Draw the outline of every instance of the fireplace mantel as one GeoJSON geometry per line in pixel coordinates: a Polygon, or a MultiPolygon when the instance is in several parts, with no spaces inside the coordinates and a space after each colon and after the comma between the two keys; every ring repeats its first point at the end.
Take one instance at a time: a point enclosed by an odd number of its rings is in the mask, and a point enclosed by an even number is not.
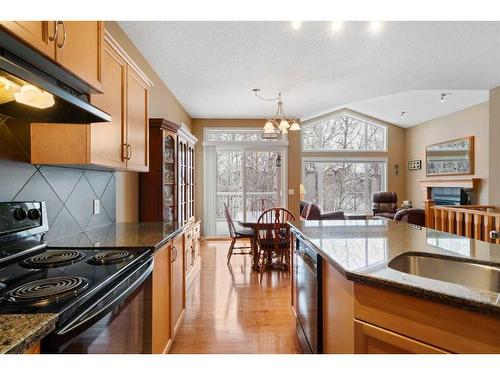
{"type": "Polygon", "coordinates": [[[430,188],[435,187],[457,187],[474,191],[478,189],[482,178],[468,177],[454,177],[450,178],[442,177],[435,177],[431,178],[428,178],[416,180],[420,183],[422,189],[424,192],[424,200],[430,199],[430,188]]]}

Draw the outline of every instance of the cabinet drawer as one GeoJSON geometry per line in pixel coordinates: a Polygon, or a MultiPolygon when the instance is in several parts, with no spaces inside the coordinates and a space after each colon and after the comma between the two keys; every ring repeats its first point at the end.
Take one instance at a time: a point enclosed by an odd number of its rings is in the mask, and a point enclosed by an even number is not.
{"type": "Polygon", "coordinates": [[[367,323],[358,320],[354,320],[355,354],[447,354],[447,352],[440,349],[401,335],[367,323]]]}

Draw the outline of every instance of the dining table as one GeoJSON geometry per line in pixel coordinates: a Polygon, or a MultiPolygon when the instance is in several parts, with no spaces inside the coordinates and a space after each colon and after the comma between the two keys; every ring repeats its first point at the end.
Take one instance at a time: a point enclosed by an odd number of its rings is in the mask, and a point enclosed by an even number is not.
{"type": "MultiPolygon", "coordinates": [[[[256,220],[238,220],[237,222],[240,227],[251,229],[254,233],[254,237],[252,249],[252,269],[256,271],[260,270],[259,269],[259,255],[258,246],[255,233],[255,230],[258,224],[256,220]]],[[[262,229],[263,226],[274,226],[274,224],[273,223],[269,223],[265,224],[261,223],[260,225],[262,229]]],[[[287,224],[282,224],[285,225],[289,225],[287,224]]]]}

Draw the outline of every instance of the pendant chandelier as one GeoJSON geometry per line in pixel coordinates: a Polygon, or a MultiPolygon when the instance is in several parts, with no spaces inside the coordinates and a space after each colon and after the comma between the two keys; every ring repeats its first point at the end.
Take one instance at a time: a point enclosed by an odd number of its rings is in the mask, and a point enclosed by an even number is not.
{"type": "Polygon", "coordinates": [[[301,129],[298,123],[295,119],[288,118],[284,113],[283,106],[281,91],[276,98],[265,98],[259,95],[261,89],[252,89],[253,93],[259,98],[266,101],[278,101],[278,106],[277,111],[273,117],[267,120],[263,128],[264,138],[271,138],[275,137],[279,134],[284,134],[288,133],[288,130],[293,131],[297,131],[301,129]]]}

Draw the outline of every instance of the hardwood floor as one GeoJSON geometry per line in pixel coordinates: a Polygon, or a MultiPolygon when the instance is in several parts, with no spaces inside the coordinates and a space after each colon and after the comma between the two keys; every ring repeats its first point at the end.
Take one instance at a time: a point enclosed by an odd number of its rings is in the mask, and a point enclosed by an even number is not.
{"type": "Polygon", "coordinates": [[[252,272],[250,256],[233,255],[230,268],[226,263],[226,255],[230,242],[220,241],[203,241],[201,247],[202,264],[201,273],[186,296],[186,310],[184,320],[180,327],[169,353],[269,353],[302,353],[295,331],[295,322],[290,306],[291,291],[289,273],[274,271],[264,275],[261,286],[258,281],[258,273],[252,272]]]}

